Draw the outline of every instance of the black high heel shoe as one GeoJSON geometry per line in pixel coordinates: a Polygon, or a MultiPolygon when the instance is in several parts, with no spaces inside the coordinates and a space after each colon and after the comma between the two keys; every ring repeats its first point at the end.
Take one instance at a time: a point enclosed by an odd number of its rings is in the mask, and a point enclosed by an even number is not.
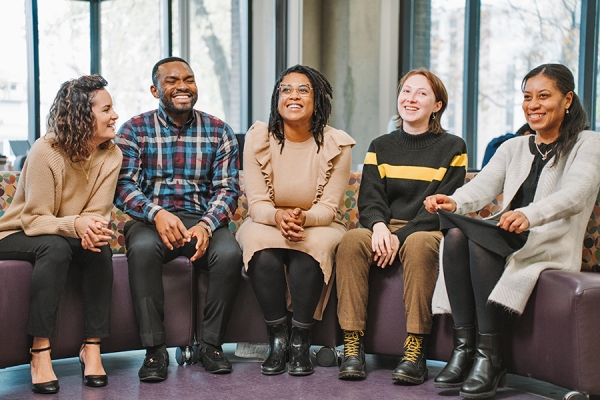
{"type": "Polygon", "coordinates": [[[102,343],[98,341],[97,342],[93,342],[85,340],[82,345],[79,355],[79,359],[81,366],[83,380],[85,385],[89,387],[102,387],[107,385],[108,379],[107,375],[84,375],[85,371],[85,364],[82,359],[81,354],[85,346],[89,344],[95,345],[99,345],[102,343]]]}
{"type": "MultiPolygon", "coordinates": [[[[58,393],[59,387],[58,380],[54,380],[49,382],[39,383],[32,383],[32,392],[40,394],[53,394],[58,393]]],[[[49,351],[52,347],[45,347],[47,348],[36,349],[30,348],[30,353],[33,358],[33,353],[39,353],[45,351],[49,351]]]]}

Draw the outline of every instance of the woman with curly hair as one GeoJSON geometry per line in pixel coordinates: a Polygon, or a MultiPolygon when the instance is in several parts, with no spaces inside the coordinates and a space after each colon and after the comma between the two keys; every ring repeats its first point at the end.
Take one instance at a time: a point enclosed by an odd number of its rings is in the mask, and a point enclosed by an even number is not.
{"type": "Polygon", "coordinates": [[[54,334],[58,306],[70,264],[81,269],[86,338],[80,350],[80,359],[85,386],[105,386],[108,380],[100,359],[100,340],[109,335],[110,308],[113,274],[111,248],[107,245],[113,231],[109,228],[109,220],[115,188],[122,157],[121,152],[111,141],[115,135],[115,123],[118,117],[113,109],[111,97],[105,89],[107,82],[98,74],[67,81],[62,85],[51,107],[48,119],[48,133],[34,143],[23,168],[13,201],[0,220],[0,260],[25,260],[34,264],[32,275],[28,332],[33,338],[31,357],[32,390],[36,393],[50,394],[59,392],[58,380],[52,369],[49,338],[54,334]]]}
{"type": "Polygon", "coordinates": [[[260,369],[264,375],[273,375],[285,372],[287,358],[289,358],[288,374],[293,375],[308,375],[314,371],[309,356],[311,326],[316,318],[320,320],[332,286],[334,250],[346,230],[339,208],[348,183],[351,164],[351,149],[355,142],[348,134],[327,125],[331,110],[332,87],[323,75],[310,67],[296,65],[283,72],[276,83],[272,94],[269,124],[257,121],[246,134],[244,150],[244,177],[249,206],[248,216],[240,228],[236,236],[243,251],[243,259],[266,322],[269,339],[269,355],[260,369]],[[287,292],[293,309],[291,334],[288,339],[286,299],[287,292]]]}

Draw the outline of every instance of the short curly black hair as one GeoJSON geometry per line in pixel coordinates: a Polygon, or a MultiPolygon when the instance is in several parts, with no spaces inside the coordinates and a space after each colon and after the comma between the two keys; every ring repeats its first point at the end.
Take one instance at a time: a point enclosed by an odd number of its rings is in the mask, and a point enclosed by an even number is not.
{"type": "Polygon", "coordinates": [[[314,111],[311,120],[310,132],[312,133],[319,151],[323,143],[323,133],[329,119],[332,108],[331,101],[333,97],[333,90],[331,85],[324,75],[318,71],[310,67],[302,65],[295,65],[282,72],[276,82],[272,93],[270,114],[268,127],[269,131],[281,146],[281,150],[283,149],[285,138],[283,130],[283,120],[278,111],[279,91],[279,87],[284,77],[292,73],[299,73],[304,75],[310,80],[314,95],[314,111]]]}
{"type": "Polygon", "coordinates": [[[181,58],[177,57],[168,57],[160,60],[153,66],[152,73],[152,81],[154,86],[158,86],[158,69],[160,65],[165,64],[171,62],[180,62],[184,63],[190,67],[188,62],[185,60],[181,58]]]}

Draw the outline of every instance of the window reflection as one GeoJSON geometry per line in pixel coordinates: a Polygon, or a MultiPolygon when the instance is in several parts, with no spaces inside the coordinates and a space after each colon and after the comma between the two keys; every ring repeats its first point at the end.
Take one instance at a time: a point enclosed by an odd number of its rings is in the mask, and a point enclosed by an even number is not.
{"type": "Polygon", "coordinates": [[[237,134],[242,130],[241,114],[241,70],[240,55],[242,36],[240,29],[240,0],[190,0],[190,63],[195,73],[197,83],[199,90],[199,97],[196,108],[218,117],[228,123],[237,134]]]}
{"type": "Polygon", "coordinates": [[[431,70],[441,78],[447,88],[449,99],[449,103],[447,109],[442,117],[442,126],[455,135],[462,136],[462,116],[464,56],[463,54],[464,42],[465,10],[465,0],[431,0],[431,70]]]}
{"type": "Polygon", "coordinates": [[[128,0],[126,1],[106,1],[101,3],[102,74],[109,83],[108,89],[112,96],[115,110],[120,115],[116,125],[121,125],[135,115],[157,108],[158,102],[150,93],[152,67],[161,57],[160,22],[160,0],[128,0]]]}
{"type": "Polygon", "coordinates": [[[89,3],[65,0],[55,0],[53,1],[38,1],[40,78],[40,111],[41,125],[40,134],[44,135],[46,131],[46,119],[51,105],[61,84],[70,79],[76,78],[84,74],[89,74],[90,68],[90,22],[89,3]]]}
{"type": "Polygon", "coordinates": [[[0,154],[11,156],[8,140],[27,140],[28,133],[27,80],[27,52],[24,1],[13,1],[3,3],[0,15],[0,37],[4,38],[0,42],[0,52],[3,56],[3,60],[0,64],[0,154]]]}
{"type": "Polygon", "coordinates": [[[526,2],[506,0],[482,0],[479,63],[478,134],[477,165],[480,166],[487,144],[494,138],[509,133],[514,133],[525,121],[521,107],[522,101],[522,94],[520,86],[522,79],[529,70],[543,63],[555,62],[564,64],[571,69],[577,82],[578,68],[580,25],[579,17],[581,4],[581,0],[546,0],[542,2],[526,2]]]}

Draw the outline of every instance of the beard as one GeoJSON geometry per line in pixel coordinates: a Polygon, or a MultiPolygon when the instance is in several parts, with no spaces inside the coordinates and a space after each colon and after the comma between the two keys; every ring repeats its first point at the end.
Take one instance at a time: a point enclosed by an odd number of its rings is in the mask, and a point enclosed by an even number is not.
{"type": "Polygon", "coordinates": [[[175,92],[171,95],[166,94],[159,89],[160,101],[164,109],[169,112],[176,114],[186,114],[192,111],[194,106],[198,99],[197,93],[189,92],[190,91],[182,92],[175,92]],[[191,95],[189,104],[175,104],[171,97],[181,93],[185,93],[191,95]]]}

